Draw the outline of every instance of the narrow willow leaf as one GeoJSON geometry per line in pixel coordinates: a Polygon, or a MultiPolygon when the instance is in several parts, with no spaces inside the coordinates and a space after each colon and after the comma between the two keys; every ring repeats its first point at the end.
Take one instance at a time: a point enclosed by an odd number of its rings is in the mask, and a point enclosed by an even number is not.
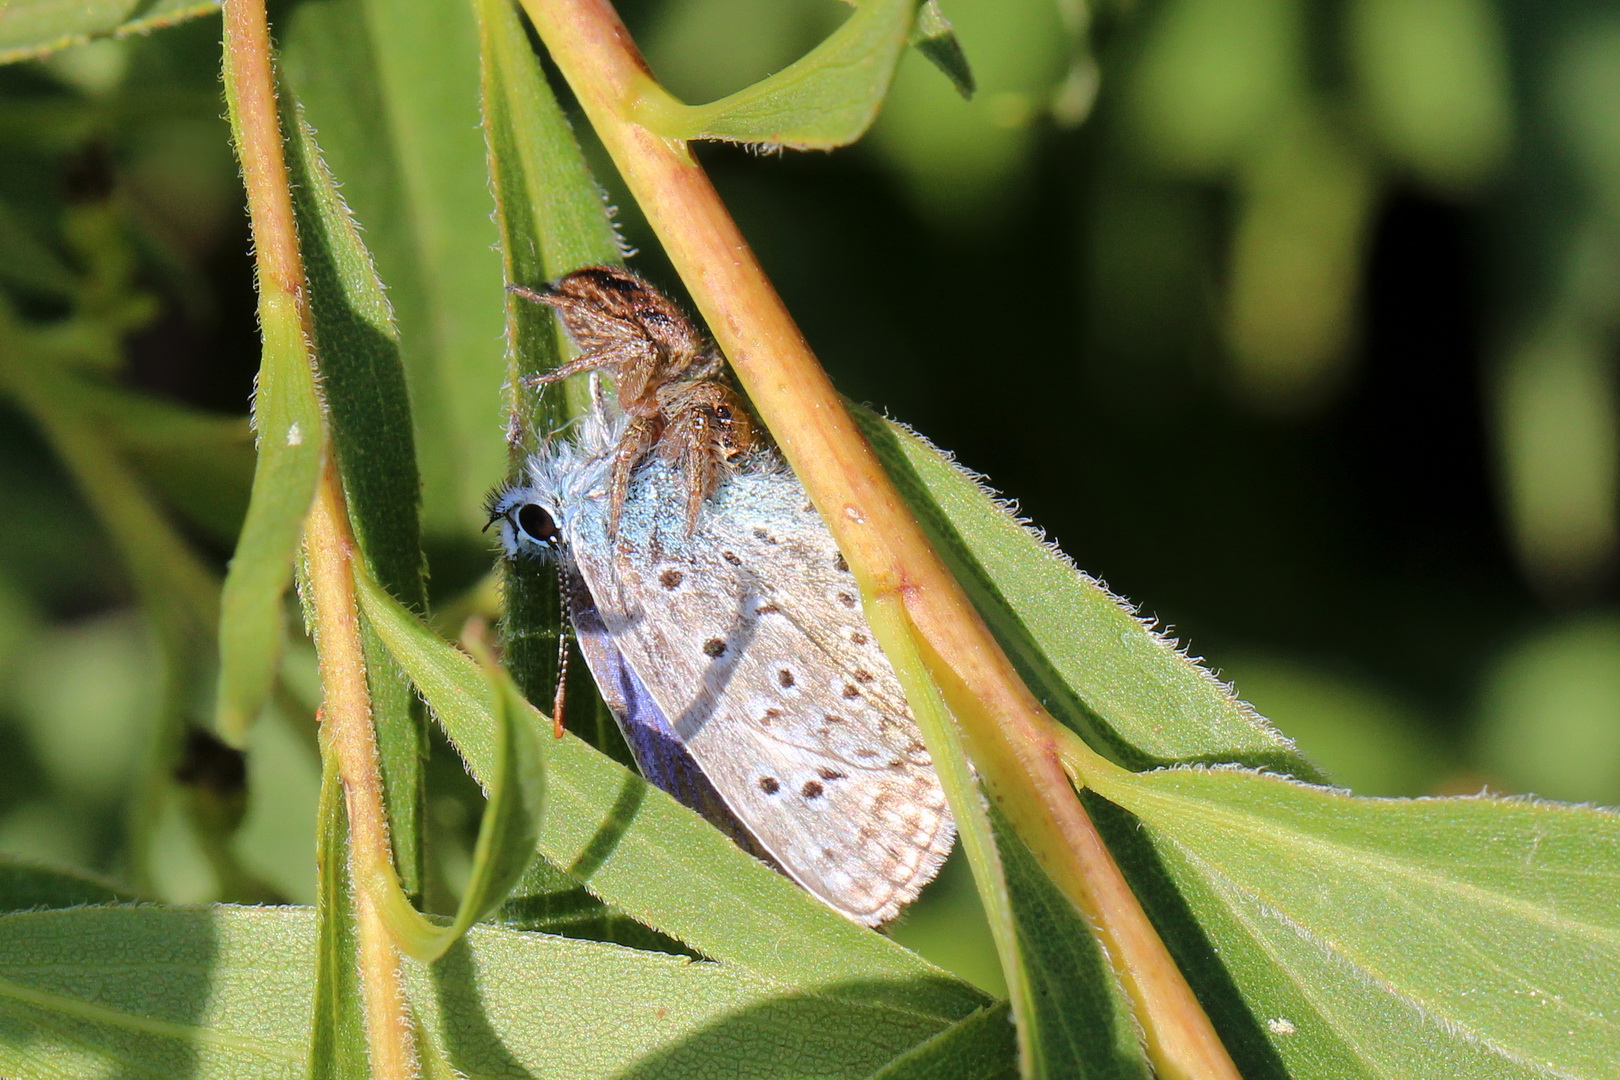
{"type": "Polygon", "coordinates": [[[829,149],[854,142],[865,132],[877,114],[913,24],[916,0],[861,0],[855,12],[817,47],[783,70],[740,91],[706,105],[690,106],[680,103],[650,81],[632,108],[634,119],[662,135],[685,140],[705,139],[810,149],[829,149]]]}
{"type": "Polygon", "coordinates": [[[451,930],[458,935],[493,911],[523,876],[536,851],[542,817],[545,786],[540,730],[528,720],[529,708],[509,676],[491,656],[480,656],[480,663],[491,686],[494,709],[496,754],[490,798],[480,825],[469,882],[451,930]]]}
{"type": "Polygon", "coordinates": [[[964,98],[971,99],[976,89],[975,79],[960,42],[936,0],[925,0],[918,9],[916,19],[908,42],[944,73],[964,98]]]}
{"type": "Polygon", "coordinates": [[[221,602],[219,638],[220,670],[216,709],[216,728],[225,740],[239,747],[270,692],[279,660],[283,631],[283,597],[290,584],[304,518],[313,500],[322,458],[326,429],[315,387],[311,358],[294,304],[285,294],[263,292],[260,297],[260,324],[265,346],[253,404],[259,454],[247,515],[226,577],[221,602]]]}
{"type": "MultiPolygon", "coordinates": [[[[409,401],[392,316],[370,255],[292,95],[282,94],[282,123],[289,146],[288,161],[314,327],[315,347],[330,435],[360,556],[372,577],[413,609],[425,610],[418,510],[419,489],[409,401]]],[[[423,759],[426,753],[426,720],[414,694],[367,627],[363,631],[370,702],[396,867],[405,889],[415,896],[422,890],[423,759]]]]}
{"type": "MultiPolygon", "coordinates": [[[[375,867],[365,887],[372,890],[400,950],[427,963],[438,959],[476,923],[496,908],[522,877],[536,850],[544,789],[543,752],[538,728],[528,720],[529,707],[503,669],[488,654],[480,656],[494,736],[495,759],[488,799],[480,825],[469,879],[455,916],[448,926],[436,925],[417,912],[400,890],[390,866],[375,867]]],[[[357,580],[363,609],[385,612],[384,618],[404,617],[374,582],[357,580]]]]}
{"type": "MultiPolygon", "coordinates": [[[[556,740],[543,738],[548,780],[547,810],[538,844],[541,855],[583,883],[597,897],[705,955],[782,985],[893,1005],[948,1023],[987,1003],[983,995],[882,936],[854,925],[745,853],[687,808],[571,735],[556,740]]],[[[475,663],[378,590],[361,591],[365,612],[435,713],[476,778],[487,785],[495,770],[491,692],[475,663]]],[[[543,729],[549,725],[530,709],[529,720],[543,729]]]]}
{"type": "Polygon", "coordinates": [[[1142,1050],[1140,1032],[1108,960],[1080,912],[1055,885],[1003,815],[992,807],[991,817],[1010,900],[1020,959],[1028,987],[1031,1050],[1025,1061],[1025,1076],[1126,1078],[1147,1080],[1154,1074],[1142,1050]]]}
{"type": "Polygon", "coordinates": [[[500,344],[503,288],[495,229],[489,217],[489,180],[479,128],[477,37],[470,4],[435,0],[334,0],[291,7],[281,33],[287,81],[305,110],[333,174],[341,179],[343,199],[365,227],[365,239],[396,308],[401,355],[414,397],[412,418],[421,471],[423,527],[435,544],[471,544],[484,494],[502,473],[504,453],[498,434],[505,420],[497,393],[504,372],[500,344]]]}
{"type": "Polygon", "coordinates": [[[78,870],[46,866],[7,857],[0,859],[0,912],[24,911],[33,909],[62,908],[94,904],[105,904],[137,899],[133,892],[78,870]]]}
{"type": "Polygon", "coordinates": [[[1007,1004],[1003,1002],[975,1012],[894,1061],[873,1076],[872,1080],[1013,1080],[1019,1076],[1013,1025],[1007,1004]]]}
{"type": "Polygon", "coordinates": [[[66,3],[56,0],[7,0],[0,15],[0,64],[35,58],[100,37],[142,34],[219,11],[218,4],[210,0],[98,0],[66,3]]]}
{"type": "Polygon", "coordinates": [[[415,610],[425,609],[419,519],[420,486],[411,421],[411,409],[393,316],[371,255],[306,122],[288,94],[282,118],[289,147],[288,164],[312,314],[323,401],[329,411],[332,443],[342,477],[352,525],[366,564],[375,579],[415,610]]]}
{"type": "MultiPolygon", "coordinates": [[[[572,129],[553,95],[516,10],[503,0],[477,0],[475,8],[479,20],[484,126],[506,281],[533,286],[585,265],[620,262],[622,254],[600,190],[589,171],[572,129]]],[[[511,455],[522,458],[533,451],[541,434],[587,404],[576,399],[567,413],[559,407],[539,408],[561,398],[559,394],[543,395],[521,385],[520,380],[538,375],[560,361],[561,329],[549,308],[507,294],[507,342],[508,408],[519,429],[511,455]]]]}
{"type": "MultiPolygon", "coordinates": [[[[533,286],[586,264],[619,262],[620,250],[602,199],[571,130],[548,85],[522,23],[508,0],[477,0],[484,125],[506,281],[533,286]]],[[[508,445],[507,479],[516,479],[539,441],[584,407],[582,379],[543,393],[525,381],[557,364],[562,356],[561,329],[549,309],[507,293],[506,306],[508,445]]],[[[549,701],[557,681],[562,609],[555,573],[542,566],[507,562],[502,569],[505,612],[501,626],[503,658],[522,689],[534,701],[549,701]]],[[[569,687],[566,720],[569,729],[626,762],[631,759],[610,714],[600,702],[583,664],[575,664],[569,687]]]]}
{"type": "Polygon", "coordinates": [[[367,1074],[368,1052],[360,984],[360,963],[352,891],[348,869],[348,824],[341,783],[334,754],[323,745],[321,757],[323,765],[317,824],[317,903],[306,949],[314,948],[316,961],[313,989],[313,1020],[304,1035],[309,1057],[307,1074],[311,1080],[341,1080],[367,1074]]]}
{"type": "Polygon", "coordinates": [[[1134,814],[1188,910],[1153,912],[1167,928],[1194,918],[1198,929],[1170,937],[1193,972],[1218,959],[1231,987],[1205,996],[1215,1020],[1251,1063],[1244,1075],[1276,1074],[1276,1062],[1290,1075],[1447,1080],[1614,1077],[1620,1051],[1620,816],[1606,809],[1493,798],[1373,799],[1236,769],[1176,769],[1138,775],[1111,771],[1086,778],[1095,792],[1134,814]]]}
{"type": "MultiPolygon", "coordinates": [[[[407,964],[408,991],[421,1025],[444,1050],[451,1066],[466,1076],[563,1076],[575,1080],[733,1076],[855,1078],[871,1076],[942,1030],[939,1018],[842,994],[785,986],[730,967],[608,945],[477,927],[443,961],[431,967],[407,964]]],[[[317,943],[315,914],[305,908],[145,907],[84,908],[0,916],[0,1068],[3,1076],[184,1076],[189,1080],[300,1076],[308,1067],[306,1042],[315,1008],[309,958],[317,943]]],[[[369,1075],[359,1058],[344,1076],[369,1075]]]]}
{"type": "Polygon", "coordinates": [[[854,414],[900,491],[1034,693],[1048,710],[1100,748],[1135,768],[1183,761],[1239,762],[1316,780],[1320,775],[1286,739],[1201,666],[1151,629],[1123,602],[1023,524],[980,481],[918,435],[858,407],[854,414]]]}

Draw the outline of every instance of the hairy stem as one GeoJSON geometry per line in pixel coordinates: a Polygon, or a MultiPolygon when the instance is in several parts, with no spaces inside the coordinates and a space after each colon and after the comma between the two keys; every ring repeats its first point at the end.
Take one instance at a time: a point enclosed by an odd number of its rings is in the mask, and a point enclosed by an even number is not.
{"type": "MultiPolygon", "coordinates": [[[[367,880],[363,868],[391,858],[352,573],[355,548],[337,468],[329,443],[316,496],[305,526],[305,553],[313,621],[322,682],[321,712],[343,785],[349,819],[351,880],[367,880]]],[[[301,341],[304,361],[314,367],[313,327],[276,104],[272,53],[264,0],[224,0],[224,80],[247,196],[258,274],[261,320],[267,335],[296,323],[296,332],[280,339],[301,341]]],[[[363,889],[356,897],[361,982],[372,1076],[404,1079],[417,1074],[398,956],[379,916],[363,889]]]]}

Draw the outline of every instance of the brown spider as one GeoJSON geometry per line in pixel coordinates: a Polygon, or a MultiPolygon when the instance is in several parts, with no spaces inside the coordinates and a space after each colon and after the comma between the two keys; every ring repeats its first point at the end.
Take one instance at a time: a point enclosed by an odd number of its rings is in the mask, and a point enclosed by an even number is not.
{"type": "Polygon", "coordinates": [[[616,451],[610,479],[609,532],[615,533],[634,468],[653,450],[683,471],[687,490],[687,528],[692,531],[704,500],[713,493],[724,470],[739,456],[765,444],[740,395],[716,378],[724,371],[721,355],[705,334],[667,297],[637,275],[616,266],[591,266],[570,273],[537,291],[512,284],[511,293],[554,307],[581,356],[532,380],[542,386],[585,371],[604,370],[613,378],[620,407],[629,419],[616,451]]]}
{"type": "MultiPolygon", "coordinates": [[[[740,457],[765,446],[765,440],[738,392],[714,378],[676,382],[660,387],[658,393],[666,425],[658,446],[658,454],[682,469],[687,493],[686,524],[688,533],[693,532],[703,502],[714,493],[725,471],[740,457]]],[[[610,530],[616,523],[616,514],[628,489],[630,468],[625,468],[622,483],[618,474],[620,462],[616,460],[610,502],[610,530]]]]}

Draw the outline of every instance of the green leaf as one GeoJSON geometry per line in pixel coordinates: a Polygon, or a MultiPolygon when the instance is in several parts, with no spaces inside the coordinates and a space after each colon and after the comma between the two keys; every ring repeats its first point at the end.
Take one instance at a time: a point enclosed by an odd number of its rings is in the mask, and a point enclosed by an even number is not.
{"type": "Polygon", "coordinates": [[[317,904],[311,936],[305,947],[306,966],[308,950],[314,950],[313,1018],[307,1034],[310,1080],[342,1080],[364,1074],[369,1059],[360,984],[360,965],[351,879],[348,870],[348,822],[342,787],[334,755],[323,744],[321,756],[323,764],[317,827],[317,904]]]}
{"type": "MultiPolygon", "coordinates": [[[[533,286],[587,264],[619,262],[620,250],[602,199],[568,123],[551,92],[520,19],[508,0],[477,0],[484,123],[506,281],[533,286]]],[[[508,479],[516,479],[538,440],[585,407],[581,379],[541,394],[525,380],[558,364],[563,354],[562,330],[549,308],[506,294],[506,404],[508,412],[508,479]]],[[[531,700],[549,701],[557,681],[562,608],[555,574],[539,566],[508,563],[502,569],[505,614],[501,625],[503,659],[531,700]]],[[[570,683],[567,727],[628,762],[630,758],[611,717],[600,703],[583,665],[576,665],[570,683]]]]}
{"type": "MultiPolygon", "coordinates": [[[[506,281],[533,287],[584,265],[620,262],[620,248],[598,188],[564,114],[553,95],[516,11],[506,0],[476,0],[480,40],[484,126],[506,281]]],[[[522,382],[558,364],[562,355],[562,328],[548,307],[507,294],[507,404],[514,428],[510,459],[518,462],[532,453],[544,433],[588,404],[582,397],[567,400],[561,393],[542,394],[522,382]]],[[[577,380],[565,389],[578,390],[577,380]]]]}
{"type": "Polygon", "coordinates": [[[1620,1052],[1620,815],[1598,808],[1490,798],[1372,799],[1237,769],[1175,769],[1138,775],[1114,771],[1086,778],[1096,792],[1136,816],[1142,835],[1133,850],[1129,822],[1110,830],[1136,860],[1134,878],[1182,963],[1202,985],[1204,1001],[1246,1074],[1351,1077],[1498,1078],[1613,1077],[1620,1052]]]}
{"type": "MultiPolygon", "coordinates": [[[[282,124],[289,144],[288,164],[314,326],[315,350],[334,453],[360,555],[371,576],[416,611],[425,609],[418,506],[419,489],[409,401],[391,314],[372,260],[291,94],[283,94],[282,124]]],[[[421,822],[424,802],[422,760],[426,754],[426,722],[414,694],[366,627],[363,632],[371,706],[396,866],[407,893],[421,893],[421,822]]]]}
{"type": "Polygon", "coordinates": [[[0,857],[0,912],[24,911],[32,909],[62,908],[137,899],[134,894],[116,885],[75,869],[45,866],[7,857],[0,857]]]}
{"type": "MultiPolygon", "coordinates": [[[[507,674],[484,649],[479,658],[487,686],[495,737],[495,765],[486,807],[480,824],[471,871],[456,914],[448,926],[435,925],[410,906],[389,866],[377,867],[366,887],[375,892],[377,904],[400,948],[409,955],[429,963],[438,959],[476,922],[490,914],[521,879],[536,850],[545,784],[540,732],[528,719],[529,707],[507,674]]],[[[361,605],[402,618],[375,583],[362,579],[356,585],[366,596],[361,605]]]]}
{"type": "MultiPolygon", "coordinates": [[[[577,1080],[614,1077],[868,1077],[937,1034],[943,1026],[937,1017],[837,993],[785,986],[727,966],[589,942],[477,927],[441,963],[407,966],[407,989],[421,1023],[464,1075],[561,1075],[577,1080]]],[[[307,1066],[306,1040],[314,1009],[309,958],[316,944],[315,914],[306,908],[168,908],[149,906],[65,910],[0,916],[0,1065],[4,1076],[79,1075],[185,1076],[190,1079],[299,1076],[307,1066]]],[[[345,1076],[364,1075],[353,1063],[345,1076]]]]}
{"type": "Polygon", "coordinates": [[[1007,1003],[999,1003],[973,1013],[896,1060],[874,1076],[873,1080],[1010,1080],[1018,1076],[1014,1031],[1007,1003]]]}
{"type": "Polygon", "coordinates": [[[1320,774],[1285,738],[1200,665],[1141,620],[1130,607],[1021,522],[978,479],[910,430],[857,406],[855,415],[900,491],[1030,687],[1047,709],[1094,745],[1134,768],[1180,762],[1239,762],[1315,780],[1320,774]]]}
{"type": "Polygon", "coordinates": [[[810,149],[829,149],[855,142],[875,119],[913,25],[917,0],[861,0],[855,12],[817,47],[780,72],[710,104],[698,106],[683,105],[649,81],[632,109],[636,121],[667,137],[689,140],[705,139],[810,149]]]}
{"type": "Polygon", "coordinates": [[[253,404],[259,454],[247,515],[225,580],[220,608],[219,647],[220,669],[216,703],[216,728],[227,742],[240,746],[272,689],[279,660],[283,631],[283,597],[292,579],[294,558],[319,475],[326,433],[311,362],[297,311],[288,296],[260,292],[260,324],[265,345],[253,404]]]}
{"type": "Polygon", "coordinates": [[[342,180],[342,197],[365,227],[365,236],[399,321],[399,344],[414,403],[412,419],[421,473],[423,527],[435,543],[474,543],[484,494],[503,473],[504,451],[499,435],[505,420],[498,392],[504,374],[500,341],[504,295],[497,235],[489,213],[489,178],[480,130],[477,37],[470,4],[429,0],[335,0],[292,7],[281,31],[285,74],[319,140],[332,173],[342,180]]]}
{"type": "MultiPolygon", "coordinates": [[[[544,736],[549,805],[538,844],[540,854],[584,884],[594,895],[706,956],[778,983],[916,1011],[946,1022],[959,1019],[985,1003],[983,995],[880,935],[852,924],[741,850],[693,812],[570,734],[559,740],[544,736]]],[[[377,589],[360,593],[366,614],[426,700],[476,778],[487,785],[495,770],[491,691],[474,662],[377,589]]],[[[532,710],[525,711],[531,723],[547,726],[532,710]]]]}
{"type": "Polygon", "coordinates": [[[936,0],[926,0],[920,5],[908,42],[945,74],[964,98],[971,99],[976,89],[975,79],[959,40],[936,0]]]}
{"type": "Polygon", "coordinates": [[[425,606],[418,512],[420,495],[409,400],[393,317],[377,270],[308,126],[296,106],[282,111],[289,152],[287,159],[312,314],[321,394],[329,414],[332,440],[357,541],[370,573],[406,604],[421,611],[425,606]]]}
{"type": "Polygon", "coordinates": [[[1025,1063],[1025,1076],[1134,1078],[1148,1080],[1153,1074],[1141,1048],[1138,1028],[1109,962],[1078,909],[1054,884],[1002,814],[992,807],[990,814],[1007,888],[1021,966],[1027,986],[1030,1053],[1025,1063]]]}
{"type": "Polygon", "coordinates": [[[508,675],[491,656],[483,656],[480,662],[492,686],[497,750],[490,797],[479,830],[469,882],[452,928],[459,934],[494,910],[519,881],[535,854],[541,824],[545,786],[540,732],[528,719],[529,707],[508,675]]]}
{"type": "Polygon", "coordinates": [[[99,37],[143,34],[220,10],[213,0],[42,0],[7,0],[0,15],[0,64],[35,58],[99,37]]]}

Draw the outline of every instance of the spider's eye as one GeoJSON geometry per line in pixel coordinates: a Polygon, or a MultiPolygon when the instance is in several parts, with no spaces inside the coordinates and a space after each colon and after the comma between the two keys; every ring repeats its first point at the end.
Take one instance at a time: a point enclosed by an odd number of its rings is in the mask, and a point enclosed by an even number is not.
{"type": "Polygon", "coordinates": [[[531,502],[520,505],[513,516],[513,520],[519,531],[532,541],[541,544],[554,544],[560,537],[560,532],[552,515],[543,507],[536,503],[531,502]]]}
{"type": "Polygon", "coordinates": [[[732,410],[727,405],[719,405],[714,410],[714,414],[719,420],[728,421],[732,418],[732,410]]]}

